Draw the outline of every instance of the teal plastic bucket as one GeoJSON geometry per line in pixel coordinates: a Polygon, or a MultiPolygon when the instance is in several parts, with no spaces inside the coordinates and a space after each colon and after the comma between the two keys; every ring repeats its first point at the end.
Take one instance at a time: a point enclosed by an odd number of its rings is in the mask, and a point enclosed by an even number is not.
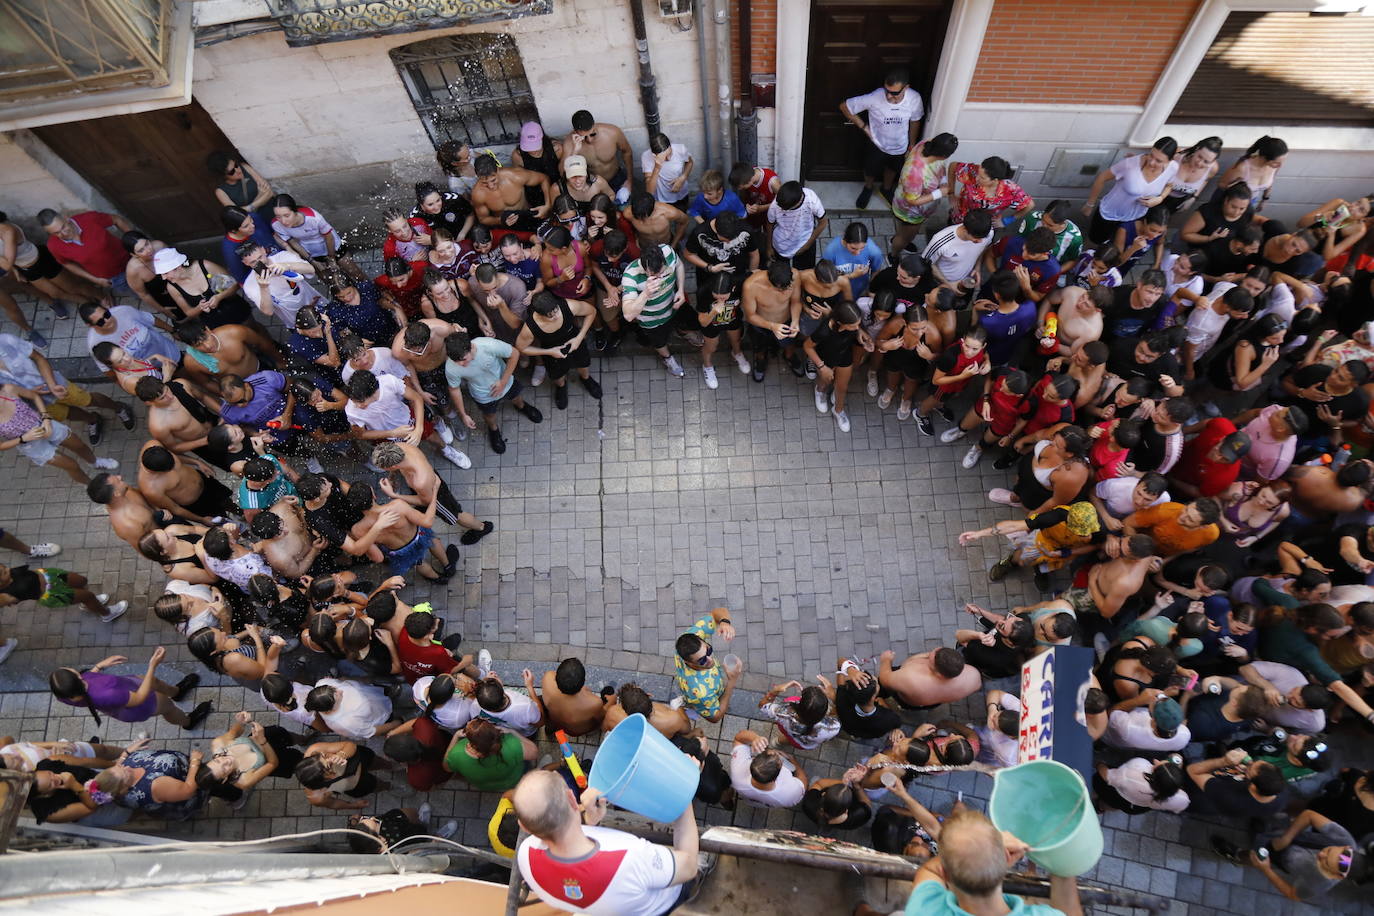
{"type": "Polygon", "coordinates": [[[588,778],[590,787],[598,790],[613,804],[658,822],[670,823],[676,820],[691,803],[699,783],[700,771],[695,760],[682,752],[648,723],[643,714],[634,714],[619,723],[603,740],[594,758],[588,778]]]}
{"type": "Polygon", "coordinates": [[[1087,787],[1078,772],[1060,762],[1049,760],[1037,760],[997,771],[988,811],[991,820],[997,828],[1011,833],[1029,846],[1028,857],[1051,874],[1078,877],[1095,867],[1103,851],[1103,835],[1087,787]]]}

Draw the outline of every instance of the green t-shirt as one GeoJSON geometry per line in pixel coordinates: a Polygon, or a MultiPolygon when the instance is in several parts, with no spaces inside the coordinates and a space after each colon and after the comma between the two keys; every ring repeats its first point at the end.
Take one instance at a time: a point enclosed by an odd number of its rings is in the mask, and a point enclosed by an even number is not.
{"type": "MultiPolygon", "coordinates": [[[[1056,246],[1051,253],[1066,268],[1080,257],[1083,245],[1083,237],[1081,231],[1072,220],[1066,220],[1065,228],[1055,236],[1056,246]]],[[[1041,226],[1042,210],[1035,210],[1018,222],[1013,231],[1013,235],[1023,236],[1041,226]]]]}
{"type": "Polygon", "coordinates": [[[499,748],[485,758],[475,758],[467,753],[467,739],[460,739],[445,756],[445,764],[449,770],[461,776],[474,790],[502,792],[514,787],[524,773],[524,765],[522,745],[518,737],[510,733],[504,733],[499,748]]]}
{"type": "MultiPolygon", "coordinates": [[[[655,295],[643,308],[637,320],[645,328],[658,327],[671,319],[674,310],[673,302],[678,293],[677,271],[679,259],[668,245],[659,245],[665,257],[665,272],[655,295]]],[[[640,294],[649,280],[640,260],[636,260],[623,272],[621,285],[622,289],[621,301],[640,294]]]]}
{"type": "MultiPolygon", "coordinates": [[[[936,880],[927,880],[915,886],[903,912],[908,916],[968,916],[968,912],[958,905],[954,892],[936,880]]],[[[1007,916],[1065,916],[1061,910],[1045,904],[1027,904],[1021,897],[1005,894],[1003,898],[1010,912],[1007,916]]]]}

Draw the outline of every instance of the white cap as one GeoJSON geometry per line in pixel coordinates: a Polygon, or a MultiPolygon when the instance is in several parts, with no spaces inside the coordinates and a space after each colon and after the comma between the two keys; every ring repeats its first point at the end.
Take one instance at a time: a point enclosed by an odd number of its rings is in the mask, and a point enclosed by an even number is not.
{"type": "Polygon", "coordinates": [[[188,257],[175,248],[165,248],[156,252],[153,259],[153,269],[156,274],[161,275],[187,263],[188,257]]]}

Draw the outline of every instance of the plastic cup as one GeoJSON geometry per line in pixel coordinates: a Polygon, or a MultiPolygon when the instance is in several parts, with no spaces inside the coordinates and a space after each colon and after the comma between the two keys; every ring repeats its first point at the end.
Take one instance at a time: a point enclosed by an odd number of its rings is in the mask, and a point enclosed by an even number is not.
{"type": "Polygon", "coordinates": [[[742,658],[732,653],[724,656],[721,661],[727,672],[732,673],[740,671],[744,668],[742,658]]]}
{"type": "Polygon", "coordinates": [[[889,789],[895,788],[900,782],[900,777],[894,772],[890,770],[884,770],[880,776],[880,781],[882,785],[889,789]]]}

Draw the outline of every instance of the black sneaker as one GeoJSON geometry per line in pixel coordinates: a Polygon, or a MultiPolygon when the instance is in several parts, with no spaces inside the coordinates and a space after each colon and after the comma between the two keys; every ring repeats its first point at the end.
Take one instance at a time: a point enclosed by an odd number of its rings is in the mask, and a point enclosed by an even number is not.
{"type": "Polygon", "coordinates": [[[599,327],[593,330],[593,348],[598,351],[604,351],[607,344],[607,330],[603,327],[599,327]]]}
{"type": "Polygon", "coordinates": [[[542,422],[543,414],[537,407],[527,401],[524,406],[518,409],[523,415],[533,423],[538,423],[542,422]]]}
{"type": "Polygon", "coordinates": [[[477,543],[483,538],[494,530],[494,523],[490,521],[486,521],[481,530],[466,530],[460,537],[460,543],[466,546],[469,546],[477,543]]]}
{"type": "Polygon", "coordinates": [[[554,399],[556,408],[560,410],[566,409],[568,405],[568,392],[566,382],[562,385],[556,386],[554,392],[554,399]]]}
{"type": "Polygon", "coordinates": [[[499,428],[489,430],[489,442],[493,451],[498,454],[504,454],[506,451],[506,441],[499,428]]]}
{"type": "Polygon", "coordinates": [[[804,369],[805,375],[808,380],[814,380],[817,375],[817,371],[813,362],[809,358],[805,362],[804,369]]]}
{"type": "Polygon", "coordinates": [[[998,469],[1007,469],[1016,464],[1019,459],[1019,453],[1012,449],[1007,449],[994,463],[994,467],[998,469]]]}
{"type": "Polygon", "coordinates": [[[133,412],[127,404],[119,403],[117,410],[117,415],[126,430],[132,430],[135,424],[135,418],[133,412]]]}
{"type": "Polygon", "coordinates": [[[796,377],[801,378],[806,376],[806,370],[803,361],[800,357],[793,357],[789,362],[789,368],[796,377]]]}
{"type": "Polygon", "coordinates": [[[1212,850],[1219,856],[1237,864],[1247,864],[1248,854],[1241,846],[1217,835],[1211,835],[1210,842],[1212,850]]]}
{"type": "Polygon", "coordinates": [[[192,673],[181,679],[175,686],[175,692],[172,696],[173,702],[178,702],[191,692],[194,691],[200,682],[200,677],[197,673],[192,673]]]}
{"type": "Polygon", "coordinates": [[[93,415],[93,419],[88,424],[88,437],[91,445],[97,445],[102,441],[103,437],[104,419],[98,415],[93,415]]]}
{"type": "Polygon", "coordinates": [[[592,398],[599,400],[603,397],[603,390],[598,381],[590,377],[580,379],[581,383],[592,398]]]}
{"type": "Polygon", "coordinates": [[[456,545],[448,544],[445,549],[447,564],[445,568],[445,573],[451,576],[456,569],[460,558],[460,553],[459,549],[456,545]]]}
{"type": "Polygon", "coordinates": [[[946,406],[940,406],[935,408],[935,412],[947,422],[952,423],[954,422],[954,416],[952,410],[946,406]]]}
{"type": "Polygon", "coordinates": [[[914,419],[919,430],[924,436],[934,436],[933,423],[930,417],[921,415],[916,412],[914,419]]]}
{"type": "Polygon", "coordinates": [[[210,701],[205,701],[193,708],[189,715],[189,720],[187,725],[182,727],[186,730],[193,730],[199,727],[210,714],[213,710],[213,705],[210,701]]]}
{"type": "Polygon", "coordinates": [[[1051,591],[1051,581],[1048,573],[1037,569],[1033,576],[1033,580],[1035,585],[1040,592],[1045,593],[1051,591]]]}
{"type": "Polygon", "coordinates": [[[751,364],[751,373],[753,381],[760,384],[764,381],[767,364],[767,357],[757,355],[751,364]]]}
{"type": "Polygon", "coordinates": [[[855,207],[859,209],[865,209],[873,196],[873,188],[865,186],[856,199],[855,207]]]}

